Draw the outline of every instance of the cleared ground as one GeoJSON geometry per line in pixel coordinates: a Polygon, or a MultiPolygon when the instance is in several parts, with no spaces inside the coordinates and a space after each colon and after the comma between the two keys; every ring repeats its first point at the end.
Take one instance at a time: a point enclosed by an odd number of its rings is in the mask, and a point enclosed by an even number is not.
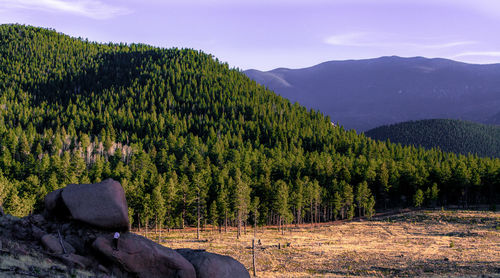
{"type": "MultiPolygon", "coordinates": [[[[283,235],[272,228],[259,229],[256,237],[262,244],[256,247],[257,277],[296,277],[379,276],[480,276],[484,274],[488,276],[500,277],[500,212],[447,211],[419,211],[389,216],[371,220],[326,224],[312,228],[308,225],[299,227],[292,227],[283,235]]],[[[247,234],[237,241],[235,230],[221,233],[209,230],[202,233],[202,240],[196,241],[196,231],[192,229],[180,231],[162,232],[162,243],[169,248],[195,248],[232,256],[241,262],[251,271],[252,257],[251,243],[253,236],[253,229],[247,229],[247,234]]],[[[153,239],[155,235],[154,230],[149,232],[148,237],[153,239]]]]}

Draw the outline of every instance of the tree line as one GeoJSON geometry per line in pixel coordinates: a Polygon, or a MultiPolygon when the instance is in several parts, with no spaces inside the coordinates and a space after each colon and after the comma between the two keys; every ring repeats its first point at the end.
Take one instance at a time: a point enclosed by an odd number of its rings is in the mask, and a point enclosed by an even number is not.
{"type": "Polygon", "coordinates": [[[487,125],[465,121],[448,119],[434,119],[430,120],[411,121],[391,125],[383,126],[367,131],[365,135],[377,140],[389,140],[392,142],[408,145],[422,146],[428,149],[435,148],[439,148],[444,151],[465,154],[476,154],[481,157],[500,157],[500,127],[493,125],[487,125]]]}
{"type": "Polygon", "coordinates": [[[155,224],[168,228],[199,227],[211,224],[223,230],[230,226],[237,227],[238,234],[249,225],[277,225],[315,223],[362,216],[371,217],[377,209],[410,206],[493,204],[499,201],[500,159],[461,155],[374,140],[331,124],[331,120],[320,113],[289,102],[249,79],[237,69],[231,69],[210,55],[189,49],[163,49],[140,44],[101,44],[69,37],[51,30],[17,25],[0,25],[0,169],[0,202],[8,213],[21,216],[43,209],[44,194],[72,183],[91,183],[111,178],[121,182],[126,194],[131,222],[134,227],[148,227],[155,224]]]}

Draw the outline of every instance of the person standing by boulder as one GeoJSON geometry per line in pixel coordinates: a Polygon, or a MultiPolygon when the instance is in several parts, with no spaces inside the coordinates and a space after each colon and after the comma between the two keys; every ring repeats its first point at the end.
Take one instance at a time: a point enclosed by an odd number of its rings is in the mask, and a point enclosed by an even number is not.
{"type": "Polygon", "coordinates": [[[119,232],[115,232],[113,239],[113,246],[114,250],[118,250],[118,240],[120,236],[120,233],[119,232]]]}

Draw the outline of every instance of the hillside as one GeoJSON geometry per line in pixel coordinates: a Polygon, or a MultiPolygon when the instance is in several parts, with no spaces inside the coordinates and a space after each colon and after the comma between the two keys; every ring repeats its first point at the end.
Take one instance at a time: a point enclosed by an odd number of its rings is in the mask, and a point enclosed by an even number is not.
{"type": "Polygon", "coordinates": [[[331,61],[307,68],[299,69],[290,69],[280,68],[265,72],[254,70],[244,71],[248,76],[286,98],[309,108],[318,109],[346,128],[364,131],[383,125],[414,120],[441,118],[460,119],[483,123],[500,124],[494,116],[500,106],[500,64],[482,65],[469,64],[443,59],[429,59],[421,57],[407,58],[393,56],[374,59],[339,61],[331,61]]]}
{"type": "Polygon", "coordinates": [[[399,143],[406,145],[422,146],[428,149],[433,148],[439,148],[444,151],[465,154],[471,153],[481,156],[496,157],[500,157],[500,127],[492,126],[457,120],[435,119],[433,120],[426,120],[406,122],[397,124],[379,127],[366,132],[365,135],[377,140],[389,140],[394,143],[399,143]]]}
{"type": "Polygon", "coordinates": [[[374,207],[412,206],[415,193],[426,192],[424,204],[442,203],[450,204],[493,203],[497,201],[500,181],[500,159],[481,159],[375,141],[331,124],[330,118],[280,97],[208,54],[188,49],[165,49],[139,44],[100,44],[70,37],[52,30],[16,25],[1,25],[0,31],[0,200],[7,213],[20,216],[39,211],[45,194],[71,183],[93,183],[108,178],[116,179],[124,187],[132,226],[156,225],[172,227],[210,223],[221,226],[241,226],[246,223],[273,224],[296,222],[317,222],[359,215],[372,215],[374,207]]]}

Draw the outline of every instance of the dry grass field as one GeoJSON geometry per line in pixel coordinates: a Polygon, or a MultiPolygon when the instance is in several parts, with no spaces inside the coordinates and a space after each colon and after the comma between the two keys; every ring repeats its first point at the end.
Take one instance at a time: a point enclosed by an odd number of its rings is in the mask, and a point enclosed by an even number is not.
{"type": "MultiPolygon", "coordinates": [[[[435,277],[464,276],[479,276],[500,277],[500,212],[447,211],[420,211],[383,217],[370,220],[325,224],[312,228],[308,225],[300,227],[291,227],[283,236],[271,227],[258,230],[256,238],[261,240],[261,244],[256,247],[257,277],[297,277],[394,276],[431,276],[435,277]],[[279,250],[278,243],[282,246],[279,250]]],[[[162,243],[169,248],[194,248],[231,256],[239,260],[251,271],[252,259],[251,243],[254,234],[250,228],[240,240],[236,240],[235,230],[220,234],[218,232],[204,231],[200,241],[196,241],[196,230],[162,232],[162,243]]],[[[149,232],[149,238],[154,237],[154,230],[149,232]]]]}

